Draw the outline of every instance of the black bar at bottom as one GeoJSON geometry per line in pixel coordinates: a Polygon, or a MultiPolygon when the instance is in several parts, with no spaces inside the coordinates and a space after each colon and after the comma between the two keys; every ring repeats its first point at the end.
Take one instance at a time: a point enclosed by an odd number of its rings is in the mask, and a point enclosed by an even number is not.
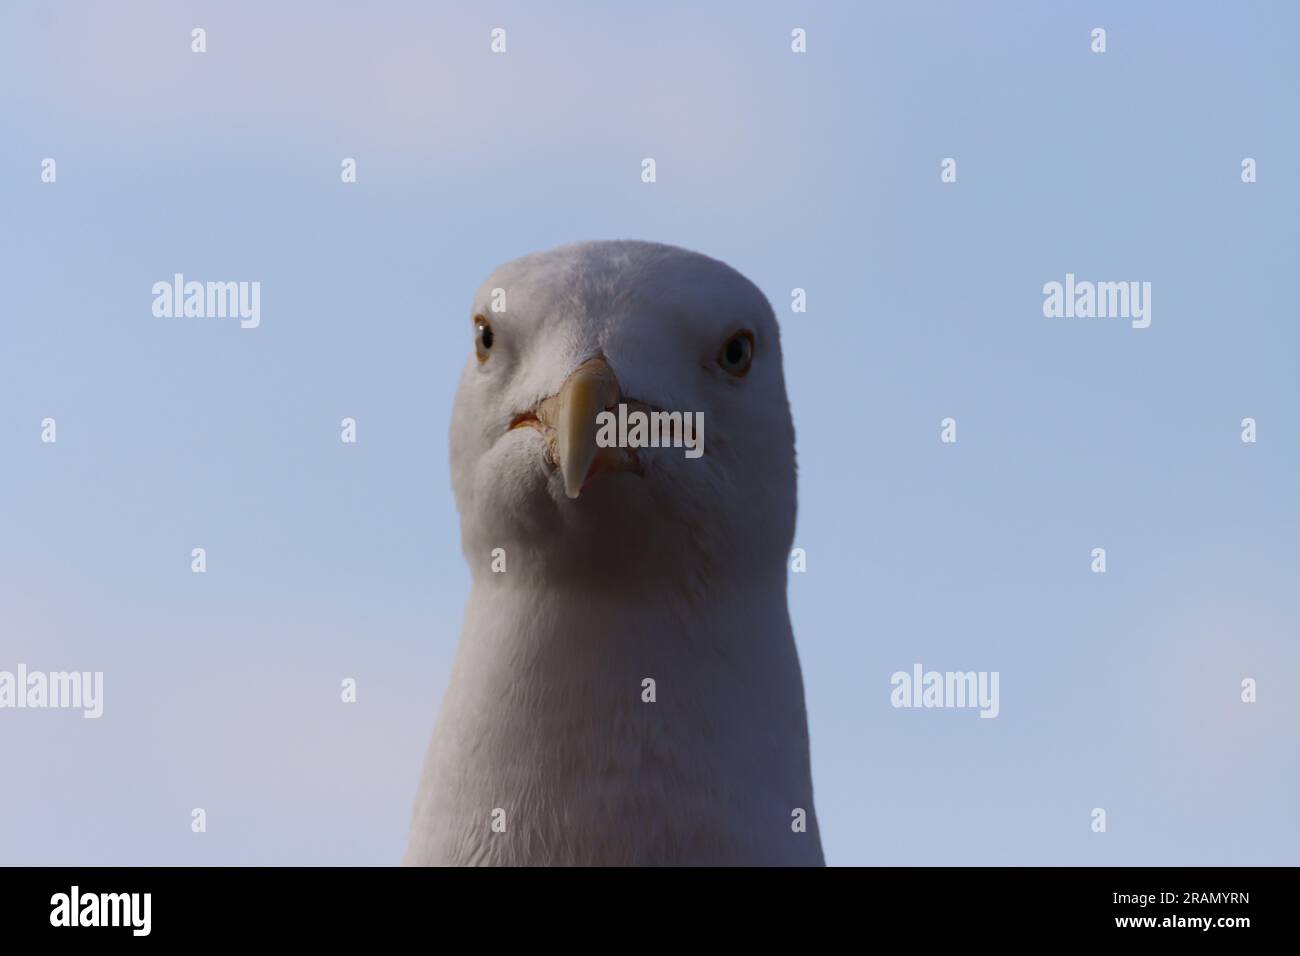
{"type": "Polygon", "coordinates": [[[514,870],[267,868],[0,868],[0,923],[6,942],[38,938],[41,943],[72,939],[81,944],[140,939],[204,943],[286,940],[335,944],[416,937],[449,945],[467,929],[489,943],[500,930],[533,928],[541,941],[556,933],[582,937],[600,926],[625,926],[630,938],[702,920],[716,931],[748,928],[758,935],[807,923],[821,933],[920,933],[928,940],[1069,939],[1102,935],[1157,943],[1166,939],[1182,943],[1196,937],[1221,943],[1276,934],[1294,938],[1290,915],[1282,912],[1296,871],[1282,868],[833,868],[821,870],[659,869],[626,870],[544,869],[514,870]]]}

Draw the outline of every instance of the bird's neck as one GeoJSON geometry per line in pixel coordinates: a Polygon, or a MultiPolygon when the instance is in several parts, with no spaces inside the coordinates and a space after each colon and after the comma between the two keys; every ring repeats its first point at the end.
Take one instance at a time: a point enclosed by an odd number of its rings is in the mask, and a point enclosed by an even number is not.
{"type": "MultiPolygon", "coordinates": [[[[426,783],[417,812],[430,846],[477,840],[471,833],[450,834],[451,823],[511,800],[524,825],[546,834],[550,825],[529,815],[547,807],[589,822],[593,843],[565,843],[580,855],[594,846],[617,846],[618,859],[643,859],[648,847],[691,838],[717,842],[718,859],[739,859],[771,834],[786,831],[795,808],[811,808],[812,797],[802,683],[785,604],[783,580],[739,588],[708,601],[670,600],[630,602],[620,597],[477,581],[468,604],[464,632],[426,766],[426,783]],[[656,832],[629,833],[630,820],[639,820],[656,832]]],[[[815,818],[811,840],[791,842],[792,861],[816,862],[815,818]]],[[[498,842],[484,846],[519,848],[518,842],[498,842]]]]}
{"type": "Polygon", "coordinates": [[[652,679],[680,702],[684,695],[705,695],[721,681],[760,688],[770,680],[769,670],[788,678],[794,648],[785,598],[785,580],[742,583],[699,596],[648,588],[653,597],[618,591],[568,590],[551,586],[507,585],[489,578],[474,582],[458,662],[487,684],[525,684],[543,690],[565,688],[615,699],[627,692],[640,699],[644,679],[652,679]]]}

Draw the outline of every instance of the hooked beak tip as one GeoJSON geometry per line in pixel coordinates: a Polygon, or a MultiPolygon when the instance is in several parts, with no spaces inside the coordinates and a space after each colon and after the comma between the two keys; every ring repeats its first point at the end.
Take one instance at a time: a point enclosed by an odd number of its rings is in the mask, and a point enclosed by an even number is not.
{"type": "Polygon", "coordinates": [[[598,451],[596,440],[598,414],[618,402],[621,390],[613,371],[602,355],[581,363],[568,377],[555,397],[554,423],[557,435],[557,457],[564,483],[566,496],[572,500],[578,498],[598,451]]]}

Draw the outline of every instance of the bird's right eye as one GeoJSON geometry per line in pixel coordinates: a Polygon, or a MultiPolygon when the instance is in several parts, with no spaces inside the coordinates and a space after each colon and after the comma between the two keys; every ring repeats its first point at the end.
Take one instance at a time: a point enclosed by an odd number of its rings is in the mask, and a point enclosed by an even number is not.
{"type": "Polygon", "coordinates": [[[475,331],[476,354],[479,362],[485,362],[493,345],[495,336],[491,326],[487,319],[482,316],[476,316],[474,321],[475,331]]]}
{"type": "Polygon", "coordinates": [[[748,372],[752,363],[754,350],[754,339],[752,333],[746,330],[738,332],[729,338],[723,345],[718,358],[718,364],[731,375],[738,378],[743,378],[748,372]]]}

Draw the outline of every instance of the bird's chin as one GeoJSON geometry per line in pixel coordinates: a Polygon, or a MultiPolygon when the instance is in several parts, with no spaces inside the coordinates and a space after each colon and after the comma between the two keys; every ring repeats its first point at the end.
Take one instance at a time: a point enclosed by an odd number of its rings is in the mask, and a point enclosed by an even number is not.
{"type": "Polygon", "coordinates": [[[562,477],[557,470],[548,477],[546,492],[554,507],[570,520],[586,515],[596,519],[627,524],[648,504],[650,489],[643,471],[625,467],[601,468],[598,462],[594,462],[583,483],[578,498],[568,498],[562,477]]]}
{"type": "Polygon", "coordinates": [[[510,431],[481,459],[475,473],[472,511],[464,516],[471,533],[470,551],[521,548],[554,571],[590,565],[606,576],[633,569],[654,556],[668,553],[676,538],[686,533],[688,524],[682,510],[691,492],[663,471],[655,449],[641,449],[635,458],[624,458],[622,449],[605,449],[595,458],[576,499],[568,497],[560,469],[548,459],[545,438],[529,428],[510,431]]]}
{"type": "Polygon", "coordinates": [[[612,494],[618,497],[633,496],[644,489],[645,472],[639,456],[634,450],[616,449],[601,449],[593,459],[580,487],[578,497],[571,498],[566,494],[563,476],[559,468],[549,459],[544,462],[548,475],[548,490],[559,506],[573,508],[580,507],[584,500],[591,501],[598,493],[602,498],[612,494]]]}
{"type": "Polygon", "coordinates": [[[494,450],[499,458],[498,467],[508,463],[501,472],[527,475],[531,490],[562,508],[580,508],[595,497],[606,498],[613,494],[612,504],[624,496],[634,496],[649,490],[646,484],[645,449],[609,447],[597,449],[582,481],[576,497],[567,496],[554,433],[540,425],[531,423],[513,425],[494,450]]]}
{"type": "MultiPolygon", "coordinates": [[[[597,447],[575,496],[564,494],[563,497],[577,499],[583,496],[594,482],[615,475],[630,475],[643,478],[645,473],[640,454],[633,448],[609,447],[597,447]]],[[[556,431],[531,413],[517,415],[510,428],[510,432],[525,431],[541,442],[525,439],[530,453],[538,453],[549,477],[548,485],[555,488],[557,480],[563,493],[565,481],[560,461],[559,441],[556,431]]]]}

